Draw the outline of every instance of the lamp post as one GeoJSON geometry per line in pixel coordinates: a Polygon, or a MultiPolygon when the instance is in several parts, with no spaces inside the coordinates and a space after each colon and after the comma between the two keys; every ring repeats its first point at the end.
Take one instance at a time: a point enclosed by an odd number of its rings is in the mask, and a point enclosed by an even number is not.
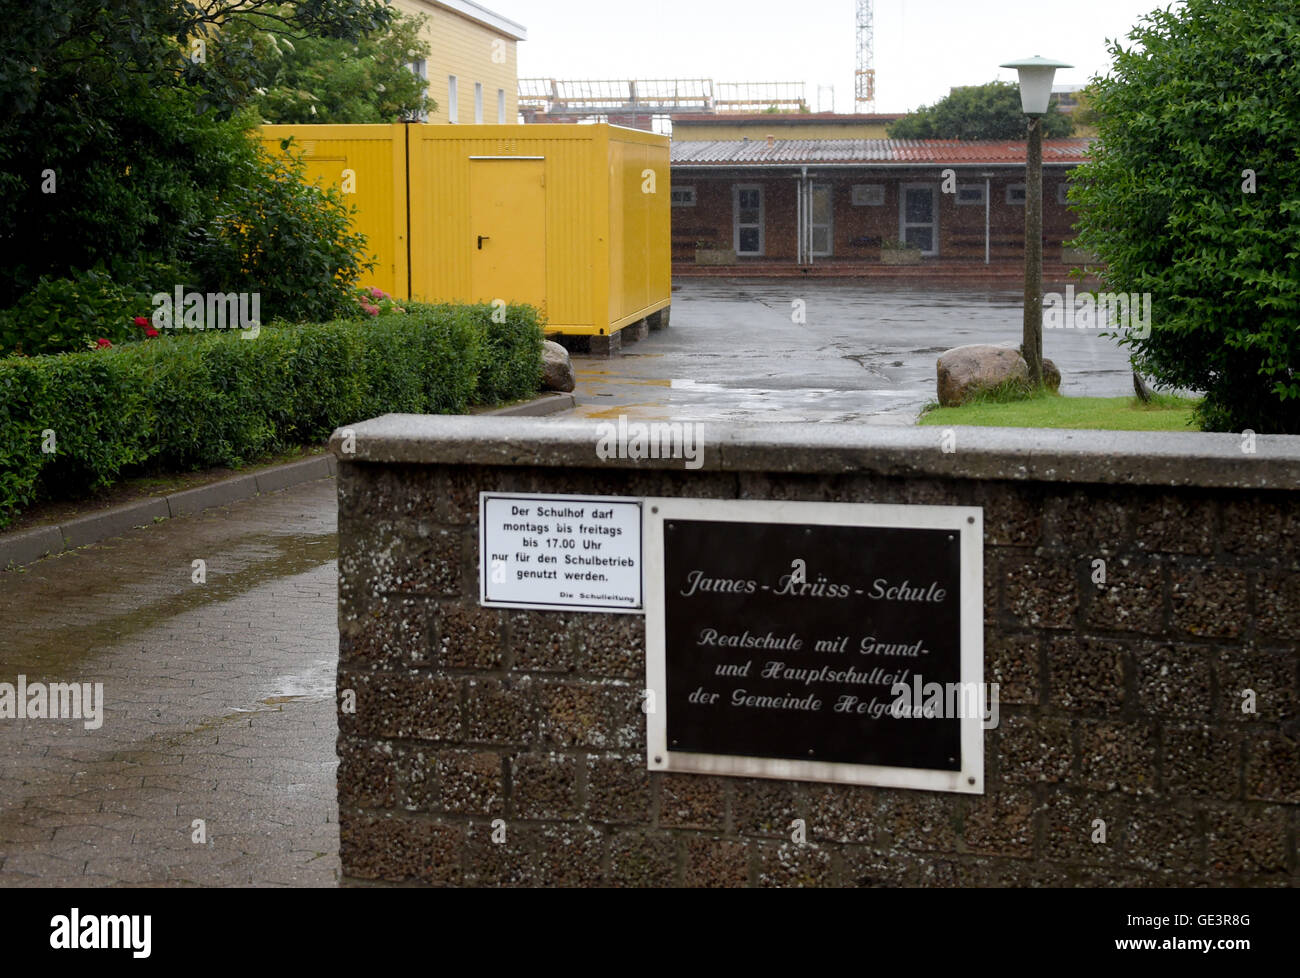
{"type": "Polygon", "coordinates": [[[1023,111],[1029,117],[1025,193],[1025,270],[1023,340],[1022,351],[1029,368],[1031,386],[1038,389],[1042,384],[1042,118],[1048,111],[1053,79],[1057,69],[1074,66],[1037,56],[1007,63],[1000,67],[1017,69],[1023,111]]]}

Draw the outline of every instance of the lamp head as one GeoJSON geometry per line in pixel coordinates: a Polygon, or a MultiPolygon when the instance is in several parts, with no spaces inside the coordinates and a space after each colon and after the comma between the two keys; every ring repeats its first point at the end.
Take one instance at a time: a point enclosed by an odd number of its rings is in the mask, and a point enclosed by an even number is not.
{"type": "Polygon", "coordinates": [[[1057,68],[1069,68],[1074,66],[1058,61],[1036,56],[1004,64],[1000,67],[1017,69],[1023,110],[1027,115],[1036,116],[1045,115],[1048,110],[1054,76],[1057,68]]]}

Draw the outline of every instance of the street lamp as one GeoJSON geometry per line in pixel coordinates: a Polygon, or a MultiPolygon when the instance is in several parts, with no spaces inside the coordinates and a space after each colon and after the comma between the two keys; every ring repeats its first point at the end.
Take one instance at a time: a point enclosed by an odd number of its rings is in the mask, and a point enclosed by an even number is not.
{"type": "Polygon", "coordinates": [[[1025,194],[1025,269],[1023,342],[1022,351],[1029,368],[1031,385],[1037,389],[1042,384],[1042,118],[1048,111],[1053,79],[1057,69],[1074,67],[1065,63],[1037,56],[1007,63],[1000,67],[1018,69],[1022,109],[1029,118],[1025,194]]]}

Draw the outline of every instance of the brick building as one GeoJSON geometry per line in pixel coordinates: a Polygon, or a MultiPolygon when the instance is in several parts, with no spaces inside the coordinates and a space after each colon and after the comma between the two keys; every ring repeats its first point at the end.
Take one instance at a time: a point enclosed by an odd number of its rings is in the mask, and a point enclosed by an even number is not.
{"type": "MultiPolygon", "coordinates": [[[[698,262],[743,265],[754,271],[779,272],[782,267],[840,269],[880,265],[893,244],[904,244],[920,250],[922,264],[1017,267],[1023,262],[1025,143],[1005,141],[922,141],[875,139],[833,140],[767,138],[745,140],[675,140],[672,153],[673,259],[683,272],[698,262]],[[954,173],[956,192],[944,192],[944,170],[954,173]]],[[[1062,245],[1072,237],[1073,218],[1065,200],[1069,173],[1086,159],[1090,139],[1068,139],[1044,143],[1044,270],[1076,260],[1062,245]]]]}

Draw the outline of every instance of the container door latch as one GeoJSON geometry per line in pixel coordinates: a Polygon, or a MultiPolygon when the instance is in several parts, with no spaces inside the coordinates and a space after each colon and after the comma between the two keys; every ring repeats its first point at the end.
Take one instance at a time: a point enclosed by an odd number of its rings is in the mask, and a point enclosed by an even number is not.
{"type": "Polygon", "coordinates": [[[490,240],[490,236],[485,236],[479,235],[477,239],[478,246],[478,250],[483,250],[483,242],[486,240],[490,240]]]}

